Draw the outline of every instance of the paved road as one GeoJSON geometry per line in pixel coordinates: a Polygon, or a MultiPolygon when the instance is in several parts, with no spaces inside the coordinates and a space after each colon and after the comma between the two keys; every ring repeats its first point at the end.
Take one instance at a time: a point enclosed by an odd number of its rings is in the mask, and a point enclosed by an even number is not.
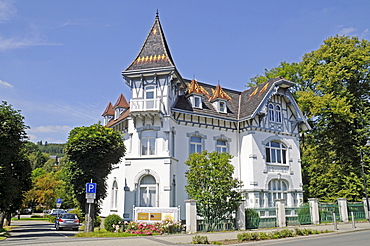
{"type": "MultiPolygon", "coordinates": [[[[18,226],[11,230],[9,238],[0,242],[0,245],[29,245],[36,246],[40,245],[61,246],[65,245],[72,246],[98,246],[127,245],[139,246],[166,245],[191,245],[192,237],[195,235],[182,234],[155,236],[149,236],[125,238],[74,238],[76,231],[56,231],[51,223],[46,222],[34,221],[19,221],[15,220],[12,224],[18,226]]],[[[309,245],[325,245],[323,246],[334,245],[338,246],[347,245],[370,245],[370,223],[357,223],[354,229],[351,224],[338,224],[338,230],[332,233],[285,239],[269,241],[235,244],[239,246],[244,245],[298,245],[302,246],[309,245]],[[325,241],[333,237],[334,241],[325,241]],[[309,243],[307,244],[298,244],[298,242],[309,243]]],[[[227,239],[236,239],[240,231],[232,232],[201,233],[197,235],[204,235],[208,237],[209,241],[217,241],[227,239]]],[[[334,231],[333,225],[321,225],[319,226],[311,225],[309,226],[303,226],[300,228],[308,228],[316,230],[327,230],[334,231]]],[[[266,232],[279,229],[269,229],[257,230],[266,232]]]]}

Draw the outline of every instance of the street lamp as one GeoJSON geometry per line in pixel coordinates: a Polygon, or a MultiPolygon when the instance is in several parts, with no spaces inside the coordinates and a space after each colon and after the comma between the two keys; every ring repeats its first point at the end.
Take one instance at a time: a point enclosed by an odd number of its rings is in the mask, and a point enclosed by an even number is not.
{"type": "MultiPolygon", "coordinates": [[[[370,210],[368,196],[367,185],[367,181],[364,169],[364,165],[363,158],[362,148],[360,148],[360,155],[362,170],[363,180],[364,182],[365,196],[367,208],[367,218],[368,222],[370,220],[369,216],[369,212],[370,210]]],[[[365,146],[370,146],[370,142],[368,139],[367,142],[365,146]]]]}

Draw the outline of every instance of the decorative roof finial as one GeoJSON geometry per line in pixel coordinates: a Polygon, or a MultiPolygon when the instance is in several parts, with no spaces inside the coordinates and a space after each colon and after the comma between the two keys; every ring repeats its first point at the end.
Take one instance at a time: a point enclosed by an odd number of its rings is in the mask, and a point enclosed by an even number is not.
{"type": "Polygon", "coordinates": [[[159,17],[159,13],[157,8],[156,16],[157,20],[159,17]]]}

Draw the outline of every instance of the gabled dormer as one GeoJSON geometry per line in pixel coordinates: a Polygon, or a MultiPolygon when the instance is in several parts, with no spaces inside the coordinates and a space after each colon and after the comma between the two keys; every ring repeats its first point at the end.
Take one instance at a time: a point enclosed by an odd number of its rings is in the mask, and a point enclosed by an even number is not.
{"type": "Polygon", "coordinates": [[[117,119],[130,107],[125,98],[123,94],[120,94],[119,99],[118,97],[117,101],[113,107],[114,111],[114,117],[115,121],[117,119]]]}
{"type": "Polygon", "coordinates": [[[209,99],[215,109],[220,113],[227,113],[227,101],[231,100],[231,97],[225,93],[220,85],[217,85],[214,91],[212,88],[212,92],[213,94],[211,98],[209,99]]]}
{"type": "Polygon", "coordinates": [[[203,107],[203,100],[204,96],[209,97],[209,93],[201,86],[198,83],[194,78],[189,85],[188,88],[187,93],[187,97],[191,104],[193,108],[197,108],[202,109],[203,107]]]}
{"type": "Polygon", "coordinates": [[[114,114],[115,114],[113,106],[111,102],[109,102],[109,103],[102,115],[104,118],[104,125],[106,125],[114,118],[114,114]]]}

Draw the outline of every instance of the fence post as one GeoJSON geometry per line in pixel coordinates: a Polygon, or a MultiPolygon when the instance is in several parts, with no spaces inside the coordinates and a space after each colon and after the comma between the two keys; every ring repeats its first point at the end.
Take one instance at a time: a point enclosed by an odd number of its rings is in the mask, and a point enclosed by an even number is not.
{"type": "Polygon", "coordinates": [[[186,206],[186,232],[189,233],[193,233],[197,232],[197,215],[196,204],[197,200],[185,200],[186,206]]]}
{"type": "Polygon", "coordinates": [[[368,202],[367,204],[366,198],[361,199],[363,200],[363,203],[365,215],[367,221],[369,221],[369,208],[367,206],[368,202]]]}
{"type": "Polygon", "coordinates": [[[340,198],[336,199],[338,200],[339,211],[340,217],[342,222],[348,223],[349,222],[348,215],[347,199],[345,198],[340,198]]]}
{"type": "Polygon", "coordinates": [[[237,225],[237,229],[240,230],[246,230],[246,223],[245,206],[245,200],[243,199],[240,204],[238,208],[236,217],[237,225]]]}
{"type": "Polygon", "coordinates": [[[287,225],[286,221],[285,204],[285,200],[283,199],[276,199],[275,202],[276,202],[276,206],[277,212],[276,211],[277,217],[277,226],[280,227],[286,227],[287,225]]]}
{"type": "Polygon", "coordinates": [[[319,209],[318,202],[318,198],[310,198],[308,199],[309,203],[310,211],[311,220],[312,224],[318,225],[319,223],[320,225],[319,209]]]}

